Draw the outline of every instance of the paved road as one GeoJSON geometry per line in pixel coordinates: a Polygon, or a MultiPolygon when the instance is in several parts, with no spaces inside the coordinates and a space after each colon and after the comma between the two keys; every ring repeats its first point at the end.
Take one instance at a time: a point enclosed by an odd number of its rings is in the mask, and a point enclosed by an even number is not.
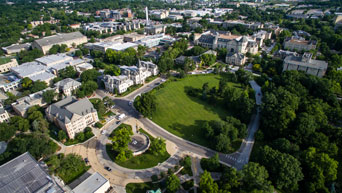
{"type": "MultiPolygon", "coordinates": [[[[180,150],[188,151],[197,154],[201,156],[208,157],[215,155],[216,151],[210,149],[186,140],[172,134],[151,121],[147,118],[142,117],[130,104],[130,102],[134,100],[134,98],[142,93],[148,92],[163,82],[162,79],[158,78],[148,85],[143,87],[136,91],[125,97],[119,98],[115,98],[114,101],[117,107],[119,107],[122,112],[129,116],[133,117],[137,119],[156,136],[159,136],[174,143],[178,146],[180,150]]],[[[254,141],[254,134],[257,130],[259,126],[259,121],[260,117],[259,113],[259,109],[258,107],[256,115],[253,115],[250,123],[248,127],[248,135],[241,145],[240,149],[236,152],[231,154],[224,154],[220,153],[219,156],[221,163],[241,170],[244,164],[248,163],[249,157],[253,147],[254,141]]],[[[261,89],[254,80],[250,82],[252,87],[256,92],[256,104],[259,105],[261,104],[261,89]]],[[[97,93],[101,95],[106,93],[97,93]]]]}

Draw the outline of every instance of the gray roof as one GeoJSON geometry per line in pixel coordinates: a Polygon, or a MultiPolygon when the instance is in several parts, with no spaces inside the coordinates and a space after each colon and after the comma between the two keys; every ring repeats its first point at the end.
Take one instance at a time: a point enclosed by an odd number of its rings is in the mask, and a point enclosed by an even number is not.
{"type": "Polygon", "coordinates": [[[320,60],[315,60],[311,59],[306,62],[302,60],[303,58],[303,56],[287,56],[284,60],[284,62],[301,66],[313,68],[318,69],[324,69],[326,70],[328,66],[328,63],[324,61],[320,60]]]}
{"type": "Polygon", "coordinates": [[[81,83],[75,80],[70,78],[66,78],[66,79],[60,81],[56,83],[55,84],[56,87],[63,90],[69,89],[69,88],[81,86],[81,83]]]}
{"type": "Polygon", "coordinates": [[[199,42],[204,43],[212,44],[215,38],[213,35],[202,35],[198,40],[199,42]]]}
{"type": "Polygon", "coordinates": [[[14,44],[7,47],[3,47],[2,49],[7,50],[17,50],[24,49],[28,49],[31,45],[30,43],[26,43],[24,44],[14,44]]]}
{"type": "Polygon", "coordinates": [[[100,188],[106,183],[109,181],[97,172],[95,173],[94,173],[80,184],[76,187],[73,190],[74,193],[91,193],[95,192],[100,188]]]}
{"type": "Polygon", "coordinates": [[[84,35],[83,35],[79,32],[74,32],[70,33],[58,34],[52,36],[41,38],[43,39],[35,40],[36,43],[42,47],[43,46],[58,44],[62,43],[66,41],[68,41],[85,37],[84,35]]]}
{"type": "Polygon", "coordinates": [[[83,116],[89,113],[94,112],[96,111],[91,102],[86,98],[78,100],[74,97],[70,96],[62,100],[49,106],[47,109],[47,114],[51,114],[61,121],[65,123],[69,123],[74,117],[76,115],[83,116]]]}
{"type": "Polygon", "coordinates": [[[0,166],[0,193],[30,193],[34,192],[41,193],[49,192],[54,193],[62,193],[63,191],[52,179],[40,166],[38,162],[27,152],[23,154],[0,166]]]}

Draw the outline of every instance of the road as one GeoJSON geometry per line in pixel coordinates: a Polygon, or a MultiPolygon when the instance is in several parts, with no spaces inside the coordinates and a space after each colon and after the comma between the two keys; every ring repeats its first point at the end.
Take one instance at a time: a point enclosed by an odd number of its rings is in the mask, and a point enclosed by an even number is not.
{"type": "MultiPolygon", "coordinates": [[[[142,87],[136,91],[125,97],[118,98],[114,98],[114,102],[119,109],[128,116],[138,119],[149,131],[155,135],[163,138],[172,142],[178,146],[180,150],[191,152],[200,156],[206,157],[210,157],[216,154],[217,152],[213,150],[183,139],[167,131],[153,122],[147,118],[142,117],[139,112],[136,111],[130,103],[130,102],[134,100],[136,96],[150,91],[154,88],[163,83],[163,79],[157,78],[151,83],[147,85],[142,87]]],[[[230,154],[225,154],[219,153],[220,162],[226,165],[240,169],[249,161],[249,157],[253,147],[254,141],[254,135],[257,130],[259,126],[259,122],[260,116],[258,106],[256,114],[252,116],[251,121],[248,127],[248,135],[246,139],[244,139],[239,150],[237,152],[230,154]]],[[[255,81],[251,81],[250,83],[256,94],[256,104],[260,106],[262,96],[260,87],[255,81]]],[[[103,92],[97,92],[97,94],[103,97],[107,95],[103,92]]]]}

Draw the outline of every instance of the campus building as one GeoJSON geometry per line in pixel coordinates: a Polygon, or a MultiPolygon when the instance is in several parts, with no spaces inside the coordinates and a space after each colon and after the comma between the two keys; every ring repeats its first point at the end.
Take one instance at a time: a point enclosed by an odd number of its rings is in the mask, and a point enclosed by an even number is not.
{"type": "Polygon", "coordinates": [[[126,91],[130,86],[138,84],[142,84],[144,83],[146,78],[148,77],[157,75],[159,73],[157,65],[153,64],[152,62],[140,61],[139,61],[137,66],[120,66],[121,71],[121,75],[119,76],[113,76],[107,75],[103,77],[103,81],[105,85],[105,89],[110,92],[114,93],[116,91],[120,94],[126,91]]]}
{"type": "Polygon", "coordinates": [[[314,49],[316,49],[317,41],[315,40],[306,40],[302,38],[294,37],[295,36],[287,38],[284,41],[284,48],[290,50],[304,51],[308,51],[314,49]]]}
{"type": "Polygon", "coordinates": [[[102,176],[100,173],[96,172],[95,172],[72,190],[72,193],[106,193],[110,186],[109,180],[102,176]]]}
{"type": "Polygon", "coordinates": [[[75,90],[81,86],[81,83],[71,78],[67,78],[65,79],[55,83],[54,86],[58,89],[60,93],[62,93],[66,96],[71,96],[75,90]]]}
{"type": "Polygon", "coordinates": [[[2,64],[0,64],[0,73],[8,72],[10,69],[10,68],[18,66],[18,63],[16,59],[10,59],[10,61],[6,63],[2,64]]]}
{"type": "Polygon", "coordinates": [[[83,35],[79,32],[71,32],[73,33],[69,33],[57,34],[55,35],[42,38],[43,39],[35,40],[32,44],[32,48],[36,48],[40,50],[45,54],[48,53],[48,52],[53,45],[59,45],[64,44],[68,46],[66,47],[72,47],[72,45],[76,45],[76,46],[87,42],[87,37],[83,35]]]}
{"type": "Polygon", "coordinates": [[[0,107],[0,123],[6,122],[7,124],[9,122],[10,118],[6,110],[2,107],[0,107]]]}
{"type": "Polygon", "coordinates": [[[53,122],[67,133],[70,139],[73,139],[77,133],[83,132],[86,127],[99,121],[97,112],[90,101],[86,98],[78,100],[74,97],[69,96],[62,100],[49,106],[46,110],[46,115],[49,121],[53,122]]]}
{"type": "Polygon", "coordinates": [[[324,61],[312,59],[312,54],[310,53],[305,53],[301,56],[288,56],[284,59],[283,70],[284,71],[290,70],[303,71],[308,74],[315,75],[313,76],[323,77],[325,74],[328,67],[328,63],[324,61]]]}

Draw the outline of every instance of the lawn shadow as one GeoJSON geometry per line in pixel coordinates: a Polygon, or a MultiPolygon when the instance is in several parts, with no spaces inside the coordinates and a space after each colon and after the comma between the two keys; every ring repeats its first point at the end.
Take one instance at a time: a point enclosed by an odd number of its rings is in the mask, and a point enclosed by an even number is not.
{"type": "MultiPolygon", "coordinates": [[[[204,109],[218,115],[221,118],[219,119],[224,119],[229,115],[231,115],[231,113],[222,107],[224,106],[223,102],[220,101],[219,103],[211,104],[209,102],[202,99],[201,89],[196,88],[189,86],[185,86],[184,89],[184,91],[188,97],[190,99],[194,102],[195,102],[205,107],[204,108],[204,109]]],[[[208,99],[205,100],[209,100],[209,97],[208,99]]]]}
{"type": "Polygon", "coordinates": [[[198,144],[206,147],[211,148],[210,146],[210,142],[205,138],[205,133],[203,129],[202,130],[204,123],[207,121],[203,120],[195,120],[195,124],[193,125],[186,125],[178,123],[175,123],[169,126],[170,129],[174,131],[173,133],[178,132],[176,133],[181,133],[181,137],[187,140],[198,144]]]}

